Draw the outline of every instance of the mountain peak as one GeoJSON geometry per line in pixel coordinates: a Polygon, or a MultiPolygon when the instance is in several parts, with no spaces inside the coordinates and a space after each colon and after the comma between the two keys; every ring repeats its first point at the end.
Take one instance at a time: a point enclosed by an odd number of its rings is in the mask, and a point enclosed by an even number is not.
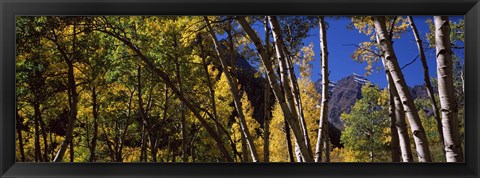
{"type": "Polygon", "coordinates": [[[354,81],[362,85],[367,84],[365,83],[369,82],[369,80],[363,76],[359,75],[355,73],[351,74],[353,75],[350,75],[354,77],[354,81]]]}

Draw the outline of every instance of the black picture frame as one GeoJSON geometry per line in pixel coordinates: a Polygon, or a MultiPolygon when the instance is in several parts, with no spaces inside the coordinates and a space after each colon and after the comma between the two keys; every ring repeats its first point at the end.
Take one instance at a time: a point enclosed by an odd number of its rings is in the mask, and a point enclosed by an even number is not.
{"type": "Polygon", "coordinates": [[[0,46],[0,174],[2,178],[23,177],[378,177],[457,177],[468,178],[479,177],[480,148],[479,133],[479,83],[480,35],[480,5],[479,0],[298,0],[179,0],[71,0],[0,0],[0,46]],[[15,163],[15,21],[15,16],[21,15],[465,15],[465,46],[466,94],[465,163],[459,163],[276,163],[91,163],[15,163]]]}

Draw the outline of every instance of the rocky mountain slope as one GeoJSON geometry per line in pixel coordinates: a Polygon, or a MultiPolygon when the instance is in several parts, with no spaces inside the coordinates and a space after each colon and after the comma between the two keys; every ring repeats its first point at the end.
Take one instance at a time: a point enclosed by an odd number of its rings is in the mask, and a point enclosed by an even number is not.
{"type": "MultiPolygon", "coordinates": [[[[358,99],[362,99],[361,88],[362,86],[369,82],[367,78],[354,73],[349,76],[345,77],[341,79],[337,82],[330,82],[335,84],[334,85],[330,85],[329,90],[330,95],[329,106],[329,122],[333,125],[338,129],[343,130],[344,128],[343,123],[340,118],[340,115],[344,112],[349,113],[352,107],[358,99]]],[[[413,87],[409,88],[413,98],[428,98],[427,90],[424,85],[416,85],[413,87]]],[[[320,79],[315,82],[316,90],[321,94],[322,87],[322,83],[320,79]]]]}

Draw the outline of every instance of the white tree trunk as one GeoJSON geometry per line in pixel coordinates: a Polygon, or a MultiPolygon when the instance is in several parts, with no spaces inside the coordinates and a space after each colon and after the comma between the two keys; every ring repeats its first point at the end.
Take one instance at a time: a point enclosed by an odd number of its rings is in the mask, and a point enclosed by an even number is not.
{"type": "Polygon", "coordinates": [[[441,109],[442,117],[442,121],[446,158],[447,162],[463,162],[463,154],[460,140],[459,129],[458,110],[455,98],[453,79],[453,66],[452,53],[450,45],[450,31],[449,20],[447,16],[434,16],[435,29],[436,29],[435,33],[437,69],[438,86],[441,109]]]}
{"type": "Polygon", "coordinates": [[[402,161],[405,162],[413,162],[413,159],[410,138],[409,138],[407,126],[405,118],[405,112],[402,105],[401,100],[395,87],[393,87],[394,83],[389,74],[388,76],[390,79],[391,84],[394,96],[393,96],[395,107],[395,115],[396,121],[395,125],[397,129],[399,140],[399,144],[401,153],[402,161]]]}
{"type": "Polygon", "coordinates": [[[438,111],[438,107],[434,97],[434,93],[432,84],[431,84],[428,66],[427,63],[422,41],[420,37],[414,21],[412,16],[408,16],[408,18],[410,22],[410,26],[412,27],[412,31],[416,40],[417,46],[419,52],[419,56],[422,63],[424,79],[425,84],[427,89],[427,93],[431,103],[431,105],[436,123],[437,128],[442,144],[444,144],[444,142],[442,126],[441,120],[438,111]]]}
{"type": "Polygon", "coordinates": [[[321,60],[321,65],[322,81],[323,85],[322,90],[322,97],[319,123],[317,139],[315,153],[315,162],[321,162],[322,158],[322,154],[324,145],[325,145],[327,150],[329,145],[326,141],[329,136],[327,131],[328,127],[328,104],[329,98],[328,93],[329,89],[328,62],[328,54],[326,28],[323,16],[319,16],[319,30],[320,38],[321,60]]]}
{"type": "Polygon", "coordinates": [[[385,68],[391,75],[400,98],[404,106],[407,118],[408,118],[415,142],[418,158],[420,162],[431,162],[431,157],[427,139],[417,110],[415,106],[402,72],[401,71],[393,48],[386,29],[385,20],[384,16],[378,16],[380,17],[375,17],[374,24],[378,39],[378,43],[380,46],[380,50],[383,54],[385,59],[385,68]]]}
{"type": "Polygon", "coordinates": [[[285,98],[279,87],[277,77],[273,69],[272,64],[264,47],[261,41],[256,33],[250,26],[247,21],[242,17],[240,16],[236,18],[237,20],[245,31],[254,44],[256,48],[259,53],[263,65],[267,73],[267,77],[273,92],[281,108],[285,118],[292,130],[296,141],[300,146],[300,150],[306,162],[313,162],[313,159],[306,148],[305,143],[301,129],[297,118],[293,117],[292,113],[290,111],[289,107],[287,106],[285,98]]]}
{"type": "MultiPolygon", "coordinates": [[[[303,111],[299,94],[298,89],[298,83],[296,82],[295,73],[293,72],[293,68],[286,56],[286,50],[283,39],[279,23],[277,17],[273,16],[268,17],[272,29],[272,33],[277,57],[280,70],[281,82],[284,89],[284,94],[287,100],[288,105],[293,117],[298,118],[303,136],[305,141],[305,145],[310,155],[312,154],[309,142],[308,132],[305,120],[303,116],[303,111]]],[[[300,149],[297,144],[296,147],[297,157],[302,157],[302,154],[300,154],[300,149]]],[[[300,159],[296,159],[300,162],[303,162],[304,158],[300,159]]]]}
{"type": "Polygon", "coordinates": [[[225,58],[225,54],[220,48],[219,43],[207,17],[204,17],[207,27],[209,33],[213,41],[217,54],[222,66],[225,75],[234,99],[234,102],[238,117],[241,128],[242,133],[245,137],[248,147],[250,151],[253,162],[259,162],[257,151],[251,135],[248,128],[243,112],[238,90],[238,85],[236,79],[232,78],[229,71],[225,58]]]}

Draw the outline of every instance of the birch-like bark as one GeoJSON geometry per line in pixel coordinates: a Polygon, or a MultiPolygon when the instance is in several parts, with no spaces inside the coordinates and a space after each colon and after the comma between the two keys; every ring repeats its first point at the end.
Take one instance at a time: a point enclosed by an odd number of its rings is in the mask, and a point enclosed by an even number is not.
{"type": "Polygon", "coordinates": [[[447,16],[434,16],[435,30],[436,53],[438,86],[441,109],[442,117],[442,122],[444,137],[444,143],[447,162],[463,162],[463,154],[460,139],[459,129],[458,110],[455,98],[453,79],[453,68],[452,51],[450,45],[450,31],[449,20],[447,16]]]}
{"type": "MultiPolygon", "coordinates": [[[[385,70],[386,76],[387,82],[388,80],[389,91],[390,97],[393,97],[393,105],[395,118],[395,124],[396,130],[398,134],[398,145],[400,150],[402,161],[403,162],[413,162],[412,149],[411,151],[410,139],[408,133],[407,125],[405,119],[405,112],[399,96],[397,90],[396,90],[394,82],[388,70],[385,70]]],[[[382,55],[382,62],[385,67],[385,60],[382,55]]],[[[392,102],[391,100],[392,98],[390,98],[390,102],[392,102]]]]}
{"type": "MultiPolygon", "coordinates": [[[[273,40],[274,40],[277,57],[278,61],[279,59],[280,72],[282,79],[282,83],[284,87],[284,92],[290,107],[294,110],[291,112],[296,114],[300,122],[300,128],[301,128],[307,149],[310,155],[313,155],[310,143],[310,137],[308,137],[308,133],[307,124],[304,117],[303,112],[302,102],[300,96],[300,91],[298,87],[298,83],[293,69],[293,65],[287,48],[283,40],[282,33],[280,29],[280,24],[276,16],[269,16],[268,18],[272,27],[273,40]]],[[[298,151],[297,155],[301,155],[297,144],[296,146],[298,151]]],[[[301,159],[302,161],[305,159],[301,159]]]]}
{"type": "Polygon", "coordinates": [[[387,72],[387,79],[389,83],[388,85],[389,93],[389,114],[391,122],[390,123],[390,131],[391,139],[390,143],[391,153],[391,158],[392,162],[400,162],[401,153],[400,149],[399,136],[398,131],[396,125],[397,120],[395,112],[396,108],[395,107],[394,92],[393,87],[394,89],[394,85],[391,81],[391,77],[389,77],[387,72]]]}
{"type": "MultiPolygon", "coordinates": [[[[283,88],[284,94],[287,100],[286,100],[293,117],[298,119],[300,123],[300,127],[308,154],[310,155],[314,154],[312,152],[308,135],[308,131],[304,117],[298,86],[293,68],[293,65],[290,60],[286,58],[287,50],[284,43],[281,31],[279,22],[276,16],[269,16],[268,18],[270,22],[272,28],[272,32],[280,71],[281,81],[283,88]]],[[[305,158],[304,158],[299,145],[295,143],[295,150],[298,162],[304,162],[305,158]]]]}
{"type": "Polygon", "coordinates": [[[408,118],[415,142],[419,162],[431,162],[431,157],[427,139],[417,111],[402,72],[401,71],[393,48],[386,29],[385,20],[384,16],[374,17],[374,24],[378,39],[378,43],[381,51],[384,56],[385,62],[384,66],[387,71],[391,74],[396,89],[404,106],[407,118],[408,118]]]}
{"type": "Polygon", "coordinates": [[[238,117],[241,128],[242,133],[245,137],[253,162],[257,162],[259,161],[257,152],[251,135],[248,128],[242,108],[242,104],[240,100],[239,93],[237,86],[238,86],[236,79],[232,78],[232,77],[228,69],[227,63],[225,58],[225,53],[220,48],[219,43],[207,17],[204,17],[204,20],[207,26],[208,31],[213,41],[217,54],[222,66],[225,75],[234,99],[234,102],[238,117]]]}
{"type": "Polygon", "coordinates": [[[291,130],[289,125],[287,121],[285,120],[284,119],[284,124],[286,136],[286,140],[288,155],[289,162],[294,162],[293,146],[292,146],[290,130],[291,130]]]}
{"type": "Polygon", "coordinates": [[[409,138],[407,126],[405,118],[405,112],[399,96],[397,91],[394,85],[393,79],[392,79],[390,74],[388,72],[387,74],[387,79],[391,88],[391,94],[393,94],[393,98],[395,107],[394,115],[395,113],[395,123],[396,129],[398,133],[399,144],[402,160],[402,162],[413,162],[413,156],[412,154],[410,138],[409,138]]]}
{"type": "MultiPolygon", "coordinates": [[[[329,99],[328,92],[329,87],[328,70],[328,52],[326,32],[326,28],[324,18],[323,16],[319,16],[319,30],[320,38],[321,60],[321,65],[322,71],[321,69],[322,77],[322,97],[320,113],[319,125],[317,139],[315,154],[315,162],[322,162],[322,154],[324,145],[327,137],[328,139],[328,134],[326,134],[328,122],[328,103],[329,99]]],[[[328,144],[326,144],[327,148],[328,150],[328,144]]]]}
{"type": "Polygon", "coordinates": [[[242,162],[248,162],[248,154],[247,141],[244,134],[239,135],[241,136],[241,141],[242,157],[242,162]]]}
{"type": "Polygon", "coordinates": [[[443,131],[442,126],[441,120],[438,112],[439,110],[436,101],[434,97],[434,92],[433,87],[430,80],[428,65],[427,63],[425,54],[422,41],[420,37],[416,26],[412,16],[408,16],[408,20],[410,21],[410,25],[416,41],[420,59],[422,63],[424,79],[425,84],[427,89],[427,93],[430,100],[435,120],[436,120],[436,124],[440,139],[443,145],[444,145],[443,131]]]}
{"type": "Polygon", "coordinates": [[[290,111],[289,107],[287,106],[285,98],[279,87],[278,82],[269,57],[261,41],[256,33],[250,26],[247,21],[242,17],[240,16],[236,18],[249,37],[251,39],[260,55],[261,60],[264,67],[267,72],[267,77],[274,94],[281,108],[285,118],[289,125],[291,126],[294,136],[300,147],[300,150],[306,162],[313,162],[313,158],[306,148],[305,143],[298,120],[294,117],[290,111]]]}

